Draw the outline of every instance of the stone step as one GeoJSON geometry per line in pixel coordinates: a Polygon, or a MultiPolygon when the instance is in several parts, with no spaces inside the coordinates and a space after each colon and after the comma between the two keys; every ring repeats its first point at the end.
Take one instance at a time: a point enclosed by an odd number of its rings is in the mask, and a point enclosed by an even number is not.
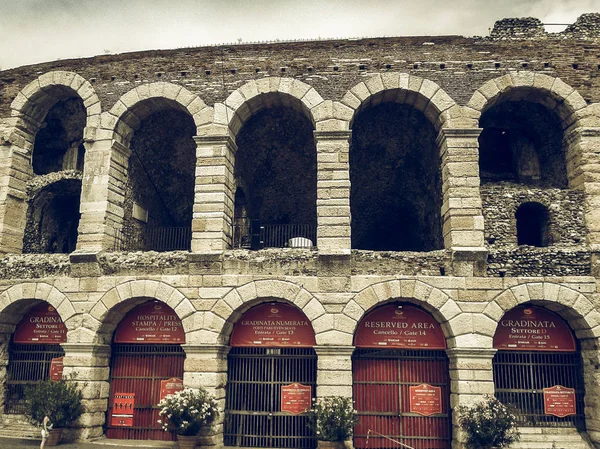
{"type": "Polygon", "coordinates": [[[519,428],[521,436],[520,442],[511,445],[511,449],[593,449],[586,440],[587,436],[584,432],[583,436],[576,428],[540,427],[523,427],[519,428]]]}
{"type": "Polygon", "coordinates": [[[24,415],[3,415],[0,419],[0,437],[7,438],[36,439],[41,438],[40,429],[29,423],[24,415]]]}

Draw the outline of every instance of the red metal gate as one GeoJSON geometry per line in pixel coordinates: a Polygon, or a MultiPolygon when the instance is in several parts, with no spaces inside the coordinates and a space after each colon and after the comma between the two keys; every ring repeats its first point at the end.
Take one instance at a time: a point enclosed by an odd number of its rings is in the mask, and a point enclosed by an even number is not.
{"type": "Polygon", "coordinates": [[[440,350],[370,349],[357,349],[353,357],[353,390],[355,405],[359,415],[359,422],[355,428],[354,437],[354,447],[362,449],[396,448],[433,449],[451,449],[451,417],[449,399],[449,386],[448,361],[445,351],[440,350]],[[409,387],[426,384],[441,388],[441,404],[442,412],[426,416],[410,411],[410,402],[409,387]]]}
{"type": "Polygon", "coordinates": [[[185,354],[180,345],[114,344],[112,350],[111,371],[110,380],[111,390],[109,403],[106,438],[145,440],[175,440],[175,434],[163,431],[157,421],[159,417],[157,405],[160,399],[160,381],[175,377],[182,378],[185,354]],[[122,427],[111,423],[115,393],[135,393],[133,416],[133,425],[129,427],[122,427]]]}

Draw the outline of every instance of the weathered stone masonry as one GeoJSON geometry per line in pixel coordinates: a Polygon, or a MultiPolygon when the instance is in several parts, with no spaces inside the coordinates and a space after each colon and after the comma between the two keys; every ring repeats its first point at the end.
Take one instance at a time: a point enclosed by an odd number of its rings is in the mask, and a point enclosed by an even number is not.
{"type": "MultiPolygon", "coordinates": [[[[229,336],[237,319],[253,305],[273,300],[295,305],[311,320],[316,335],[318,363],[317,395],[352,395],[353,336],[360,320],[376,306],[400,299],[423,307],[442,325],[449,350],[452,407],[470,403],[495,390],[492,377],[493,337],[502,315],[519,304],[535,304],[557,313],[569,323],[577,338],[584,364],[586,435],[600,448],[600,406],[599,358],[600,317],[598,284],[600,241],[600,18],[592,13],[560,35],[545,34],[534,19],[499,22],[489,38],[422,37],[255,44],[123,54],[39,64],[0,72],[0,252],[0,384],[5,381],[8,343],[16,325],[30,306],[43,300],[57,309],[68,329],[68,342],[64,344],[66,373],[76,372],[83,384],[87,410],[70,437],[84,439],[101,436],[106,419],[111,341],[116,326],[131,308],[152,298],[170,305],[182,321],[186,335],[185,385],[207,387],[224,404],[229,336]],[[351,246],[351,159],[353,122],[358,115],[387,101],[409,106],[430,122],[439,155],[441,250],[426,252],[356,250],[351,246]],[[316,159],[317,240],[313,249],[232,249],[236,187],[237,136],[248,120],[260,111],[282,107],[294,109],[312,125],[316,159]],[[124,226],[133,219],[128,173],[136,133],[153,113],[169,110],[185,114],[193,125],[196,158],[190,252],[114,252],[124,226]],[[531,102],[544,106],[559,122],[568,189],[503,182],[479,182],[479,119],[484,112],[504,102],[531,102]],[[28,209],[40,192],[62,181],[81,181],[77,249],[69,254],[23,254],[33,232],[27,223],[28,209]],[[32,162],[36,137],[53,105],[70,98],[80,99],[85,109],[83,173],[72,169],[42,176],[33,173],[32,162]],[[547,247],[518,246],[515,213],[520,204],[537,201],[549,210],[551,239],[547,247]]],[[[203,442],[222,447],[222,424],[203,442]]],[[[398,171],[410,163],[407,155],[394,155],[398,171]]],[[[461,437],[455,422],[452,447],[460,448],[461,437]]]]}

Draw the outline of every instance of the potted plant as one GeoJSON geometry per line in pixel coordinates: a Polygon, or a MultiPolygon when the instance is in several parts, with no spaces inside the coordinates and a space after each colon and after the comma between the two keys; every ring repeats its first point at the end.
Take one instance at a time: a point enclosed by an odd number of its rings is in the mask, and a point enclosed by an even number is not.
{"type": "Polygon", "coordinates": [[[345,447],[345,441],[352,437],[354,425],[358,423],[358,417],[355,409],[354,410],[351,398],[338,396],[329,396],[315,400],[313,407],[309,412],[309,422],[311,427],[315,432],[318,442],[318,447],[322,449],[341,449],[345,447]]]}
{"type": "Polygon", "coordinates": [[[465,445],[467,449],[479,449],[506,448],[514,442],[519,441],[520,435],[516,426],[516,417],[509,409],[496,398],[490,395],[484,395],[483,400],[470,407],[462,406],[458,408],[459,415],[458,420],[460,426],[466,435],[465,445]]]}
{"type": "Polygon", "coordinates": [[[25,414],[32,423],[41,427],[47,415],[51,427],[46,442],[46,446],[54,446],[58,444],[61,438],[63,429],[67,427],[77,420],[84,411],[84,407],[82,403],[82,392],[78,389],[73,376],[69,378],[56,381],[50,379],[38,382],[37,384],[26,387],[24,394],[25,402],[25,414]]]}
{"type": "Polygon", "coordinates": [[[158,420],[164,431],[176,432],[180,449],[193,449],[196,444],[198,434],[204,426],[210,426],[219,415],[219,410],[215,398],[203,388],[195,389],[188,388],[181,391],[168,395],[159,402],[160,414],[161,419],[158,420]]]}

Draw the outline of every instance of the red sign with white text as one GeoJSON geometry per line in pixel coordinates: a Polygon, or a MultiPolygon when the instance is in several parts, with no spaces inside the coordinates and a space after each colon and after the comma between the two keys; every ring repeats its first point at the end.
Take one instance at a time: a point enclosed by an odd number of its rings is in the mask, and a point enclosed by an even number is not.
{"type": "Polygon", "coordinates": [[[115,332],[114,341],[116,343],[180,344],[185,343],[185,335],[181,321],[173,309],[165,304],[158,302],[150,302],[138,306],[129,312],[123,319],[115,332]]]}
{"type": "Polygon", "coordinates": [[[133,425],[134,408],[135,400],[135,393],[115,393],[113,399],[113,406],[111,416],[111,426],[124,427],[132,427],[133,425]]]}
{"type": "Polygon", "coordinates": [[[173,394],[184,389],[183,380],[179,378],[174,377],[167,380],[161,380],[160,385],[160,400],[164,399],[168,395],[173,394]]]}
{"type": "Polygon", "coordinates": [[[293,384],[281,386],[281,411],[296,415],[303,413],[310,409],[312,404],[312,386],[303,385],[298,383],[291,383],[293,384]]]}
{"type": "Polygon", "coordinates": [[[245,313],[236,323],[230,339],[230,345],[240,347],[284,347],[288,346],[301,347],[311,347],[316,344],[314,331],[310,322],[300,310],[293,306],[279,303],[257,305],[245,313]]]}
{"type": "Polygon", "coordinates": [[[572,352],[576,351],[576,344],[571,330],[566,322],[556,314],[543,308],[532,306],[519,306],[512,309],[505,314],[498,325],[493,342],[494,348],[503,350],[542,351],[551,351],[572,352]]]}
{"type": "Polygon", "coordinates": [[[27,344],[55,344],[66,343],[67,339],[67,329],[58,313],[54,307],[45,302],[36,305],[27,312],[16,327],[13,338],[14,343],[27,344]]]}
{"type": "Polygon", "coordinates": [[[446,349],[446,343],[445,338],[440,326],[434,318],[426,312],[413,305],[395,303],[379,307],[366,315],[361,321],[356,332],[354,343],[356,347],[369,348],[399,348],[422,349],[446,349]]]}
{"type": "Polygon", "coordinates": [[[51,360],[50,371],[50,379],[54,381],[58,381],[62,380],[64,367],[63,363],[64,357],[60,357],[58,358],[52,358],[51,360]]]}
{"type": "Polygon", "coordinates": [[[564,387],[560,385],[557,385],[550,388],[543,388],[544,404],[544,413],[547,415],[553,415],[562,418],[567,416],[576,414],[575,389],[564,387]]]}
{"type": "Polygon", "coordinates": [[[435,414],[441,414],[442,412],[441,387],[438,387],[427,384],[423,384],[415,386],[409,386],[409,411],[413,413],[417,413],[425,416],[429,416],[435,414]]]}

